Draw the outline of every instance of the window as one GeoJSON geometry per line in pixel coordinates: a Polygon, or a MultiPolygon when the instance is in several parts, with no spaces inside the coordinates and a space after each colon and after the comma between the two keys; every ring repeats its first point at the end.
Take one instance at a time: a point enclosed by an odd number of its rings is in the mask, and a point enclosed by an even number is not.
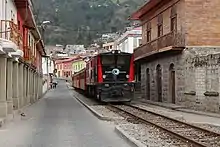
{"type": "Polygon", "coordinates": [[[20,30],[20,21],[18,19],[18,30],[20,30]]]}
{"type": "Polygon", "coordinates": [[[163,34],[163,16],[161,13],[158,17],[158,37],[162,36],[163,34]]]}
{"type": "Polygon", "coordinates": [[[171,31],[175,31],[177,28],[177,21],[176,17],[172,18],[171,19],[171,31]]]}
{"type": "Polygon", "coordinates": [[[176,8],[174,5],[171,9],[171,26],[170,27],[171,31],[176,31],[177,29],[177,15],[176,8]]]}
{"type": "Polygon", "coordinates": [[[151,40],[151,23],[148,23],[147,26],[147,42],[150,42],[151,40]]]}
{"type": "Polygon", "coordinates": [[[13,20],[13,11],[11,9],[11,20],[13,20]]]}
{"type": "Polygon", "coordinates": [[[163,26],[162,25],[158,25],[158,37],[162,36],[163,34],[163,26]]]}
{"type": "Polygon", "coordinates": [[[148,30],[147,33],[147,42],[150,42],[151,40],[151,30],[148,30]]]}
{"type": "Polygon", "coordinates": [[[138,39],[139,46],[143,45],[142,44],[142,39],[138,39]]]}
{"type": "Polygon", "coordinates": [[[29,33],[28,35],[28,45],[29,47],[31,43],[29,42],[31,42],[30,35],[29,33]]]}
{"type": "Polygon", "coordinates": [[[137,46],[137,38],[133,38],[133,48],[136,48],[137,46]]]}

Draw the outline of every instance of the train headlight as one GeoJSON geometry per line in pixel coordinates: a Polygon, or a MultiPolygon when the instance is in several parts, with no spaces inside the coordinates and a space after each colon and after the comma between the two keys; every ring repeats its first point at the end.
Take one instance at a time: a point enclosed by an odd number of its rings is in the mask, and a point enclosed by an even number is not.
{"type": "Polygon", "coordinates": [[[126,78],[129,78],[129,75],[126,75],[126,78]]]}
{"type": "Polygon", "coordinates": [[[119,55],[121,52],[119,49],[118,51],[119,55]]]}
{"type": "Polygon", "coordinates": [[[103,75],[103,79],[107,78],[106,77],[106,75],[103,75]]]}
{"type": "Polygon", "coordinates": [[[105,84],[105,87],[109,87],[109,84],[105,84]]]}
{"type": "Polygon", "coordinates": [[[116,52],[113,50],[112,53],[113,54],[116,52]]]}

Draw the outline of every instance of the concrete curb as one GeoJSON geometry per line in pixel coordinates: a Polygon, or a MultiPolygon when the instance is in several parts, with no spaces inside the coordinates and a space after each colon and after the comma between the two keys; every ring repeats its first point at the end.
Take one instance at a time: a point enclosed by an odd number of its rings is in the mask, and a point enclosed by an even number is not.
{"type": "Polygon", "coordinates": [[[177,111],[182,112],[193,114],[205,116],[211,117],[215,117],[220,118],[220,115],[216,113],[215,115],[215,113],[205,112],[199,111],[188,109],[183,106],[179,106],[173,107],[160,104],[157,104],[153,102],[145,101],[137,100],[139,101],[133,101],[136,102],[142,102],[143,105],[146,104],[152,105],[160,107],[169,109],[177,111]]]}
{"type": "Polygon", "coordinates": [[[145,145],[139,141],[132,137],[128,134],[122,129],[118,126],[117,127],[116,125],[115,130],[118,134],[124,138],[137,147],[145,147],[148,145],[145,145]]]}
{"type": "Polygon", "coordinates": [[[73,97],[76,98],[77,102],[78,101],[88,109],[97,117],[101,120],[110,121],[114,119],[107,117],[106,117],[99,113],[88,105],[79,98],[75,96],[73,97]]]}
{"type": "Polygon", "coordinates": [[[212,117],[220,118],[220,115],[218,114],[213,114],[215,113],[211,114],[212,113],[208,114],[207,112],[201,112],[192,110],[184,109],[176,109],[176,111],[178,111],[188,113],[199,115],[205,116],[212,117]]]}

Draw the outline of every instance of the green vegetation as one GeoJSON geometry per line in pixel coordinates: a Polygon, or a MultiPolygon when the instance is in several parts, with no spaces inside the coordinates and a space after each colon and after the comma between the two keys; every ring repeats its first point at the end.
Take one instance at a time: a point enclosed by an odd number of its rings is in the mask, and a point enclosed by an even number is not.
{"type": "Polygon", "coordinates": [[[145,0],[34,0],[35,4],[34,3],[37,17],[37,24],[45,20],[49,20],[53,22],[46,27],[45,36],[45,42],[52,45],[57,44],[75,44],[77,43],[86,45],[91,43],[91,41],[99,36],[98,34],[108,33],[112,32],[116,32],[125,29],[123,28],[127,26],[131,23],[127,20],[129,15],[145,2],[145,0]]]}

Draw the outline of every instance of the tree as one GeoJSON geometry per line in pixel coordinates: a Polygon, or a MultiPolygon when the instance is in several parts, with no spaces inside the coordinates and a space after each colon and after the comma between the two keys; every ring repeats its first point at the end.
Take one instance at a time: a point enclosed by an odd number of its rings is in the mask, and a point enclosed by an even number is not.
{"type": "Polygon", "coordinates": [[[136,10],[140,4],[143,4],[145,0],[123,0],[123,3],[119,0],[115,1],[115,0],[71,0],[34,0],[35,3],[39,14],[39,21],[49,20],[54,23],[50,24],[63,29],[67,32],[58,32],[54,31],[54,27],[48,28],[46,36],[47,43],[55,44],[59,41],[64,41],[64,43],[75,44],[75,43],[86,44],[97,37],[96,33],[101,34],[105,32],[115,32],[122,29],[127,25],[127,21],[126,21],[128,17],[130,12],[136,10]],[[77,32],[81,26],[88,26],[90,29],[89,33],[82,29],[80,33],[77,32]],[[126,8],[125,10],[125,5],[129,5],[129,10],[126,8]],[[116,4],[120,3],[120,7],[116,4]]]}

